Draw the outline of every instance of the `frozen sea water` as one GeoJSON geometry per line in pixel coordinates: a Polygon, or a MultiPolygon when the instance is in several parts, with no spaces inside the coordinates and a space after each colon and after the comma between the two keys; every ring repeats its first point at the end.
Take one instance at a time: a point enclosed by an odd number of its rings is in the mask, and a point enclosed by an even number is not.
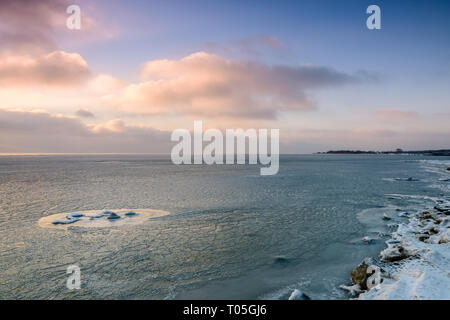
{"type": "MultiPolygon", "coordinates": [[[[288,299],[296,289],[314,299],[345,299],[349,296],[338,287],[349,280],[349,272],[367,256],[376,257],[386,247],[385,242],[393,231],[389,225],[408,220],[396,214],[427,205],[427,199],[439,199],[446,195],[448,189],[436,188],[437,184],[449,183],[435,179],[434,167],[425,168],[427,157],[388,155],[331,155],[281,156],[279,174],[272,176],[259,176],[259,166],[248,165],[220,166],[174,166],[167,157],[127,155],[61,156],[0,156],[0,298],[59,299],[103,299],[107,298],[142,299],[224,299],[288,299]],[[118,207],[138,212],[139,208],[161,210],[168,213],[136,224],[123,225],[100,218],[101,223],[110,223],[104,227],[92,228],[74,224],[53,228],[44,228],[39,225],[40,219],[62,213],[113,210],[118,207]],[[81,269],[82,290],[69,291],[66,287],[66,267],[77,264],[81,269]],[[367,236],[373,240],[370,244],[360,240],[367,236]],[[393,219],[388,221],[381,219],[384,213],[393,219]],[[409,195],[409,198],[387,195],[409,195]]],[[[126,220],[139,219],[139,214],[126,220]]]]}

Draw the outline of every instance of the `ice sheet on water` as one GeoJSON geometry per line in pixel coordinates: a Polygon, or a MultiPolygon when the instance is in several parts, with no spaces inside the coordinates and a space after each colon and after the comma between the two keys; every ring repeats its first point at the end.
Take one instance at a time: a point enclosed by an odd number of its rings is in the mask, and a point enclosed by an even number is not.
{"type": "Polygon", "coordinates": [[[41,218],[38,223],[40,227],[47,228],[67,229],[67,225],[72,225],[85,228],[98,227],[106,227],[117,226],[134,225],[139,224],[151,219],[167,215],[170,213],[166,211],[151,209],[118,209],[116,210],[105,210],[98,214],[99,210],[93,210],[68,213],[60,213],[41,218]]]}

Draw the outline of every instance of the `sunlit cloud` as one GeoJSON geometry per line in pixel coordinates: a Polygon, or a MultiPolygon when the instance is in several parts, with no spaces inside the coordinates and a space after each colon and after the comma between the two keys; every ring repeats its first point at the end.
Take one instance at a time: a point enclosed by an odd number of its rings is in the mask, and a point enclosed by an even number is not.
{"type": "Polygon", "coordinates": [[[124,120],[119,119],[116,119],[112,120],[107,122],[107,123],[96,125],[92,128],[92,131],[96,133],[107,132],[122,132],[126,129],[124,120]]]}
{"type": "Polygon", "coordinates": [[[198,52],[178,60],[155,60],[147,62],[141,72],[142,82],[130,84],[126,87],[122,96],[111,97],[111,103],[118,101],[118,107],[125,112],[140,114],[171,114],[194,115],[212,118],[223,117],[275,119],[280,111],[301,111],[313,109],[314,104],[307,91],[314,89],[330,87],[359,82],[364,80],[356,76],[336,71],[326,67],[304,66],[271,66],[250,61],[228,60],[216,55],[203,52],[198,52]]]}
{"type": "Polygon", "coordinates": [[[96,92],[100,93],[101,94],[106,94],[111,93],[118,89],[125,87],[127,83],[126,82],[107,74],[99,74],[91,79],[89,83],[90,88],[96,92]]]}
{"type": "Polygon", "coordinates": [[[78,53],[69,53],[62,51],[55,51],[48,54],[35,57],[21,55],[3,54],[0,59],[0,84],[4,87],[19,87],[32,85],[35,86],[61,86],[72,85],[80,82],[84,80],[90,75],[90,71],[86,62],[78,53]]]}

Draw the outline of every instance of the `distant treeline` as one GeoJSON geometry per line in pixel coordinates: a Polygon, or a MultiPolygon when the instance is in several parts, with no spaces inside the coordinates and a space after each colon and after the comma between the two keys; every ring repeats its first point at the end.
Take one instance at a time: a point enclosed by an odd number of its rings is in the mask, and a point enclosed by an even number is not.
{"type": "Polygon", "coordinates": [[[332,150],[325,152],[318,152],[318,154],[418,154],[422,155],[443,156],[450,156],[450,149],[431,150],[409,151],[405,151],[401,149],[398,149],[394,151],[374,151],[352,150],[332,150]]]}

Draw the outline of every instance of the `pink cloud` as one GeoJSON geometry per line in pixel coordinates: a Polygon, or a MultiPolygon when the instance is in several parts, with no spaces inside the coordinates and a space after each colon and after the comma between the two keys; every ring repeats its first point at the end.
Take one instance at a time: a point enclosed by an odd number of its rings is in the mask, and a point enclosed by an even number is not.
{"type": "Polygon", "coordinates": [[[65,10],[69,3],[68,1],[52,0],[45,0],[37,2],[26,0],[2,0],[0,3],[0,49],[5,50],[10,49],[28,52],[31,50],[54,49],[56,48],[53,37],[54,31],[58,26],[62,28],[64,27],[66,17],[65,10]]]}
{"type": "Polygon", "coordinates": [[[409,111],[404,111],[386,108],[387,109],[380,109],[376,111],[375,112],[375,116],[382,119],[387,120],[406,120],[413,119],[418,117],[418,113],[409,111]]]}
{"type": "Polygon", "coordinates": [[[10,86],[16,87],[33,85],[54,86],[63,86],[78,83],[86,79],[90,74],[88,66],[85,60],[78,53],[67,53],[63,51],[54,51],[54,52],[36,57],[20,55],[14,55],[2,54],[0,61],[0,84],[5,87],[10,86]]]}
{"type": "Polygon", "coordinates": [[[120,119],[115,119],[113,120],[107,122],[107,123],[96,125],[92,127],[92,131],[96,133],[109,132],[114,132],[119,133],[117,132],[122,132],[126,129],[124,121],[120,119]]]}
{"type": "Polygon", "coordinates": [[[0,3],[0,51],[33,54],[39,54],[59,49],[57,44],[69,38],[72,46],[74,42],[85,42],[96,41],[102,39],[108,39],[116,36],[117,32],[110,22],[106,28],[102,23],[97,11],[91,2],[78,2],[81,8],[81,29],[74,32],[66,28],[66,22],[69,15],[66,11],[67,6],[78,3],[68,0],[41,0],[37,1],[29,0],[2,0],[0,3]]]}
{"type": "Polygon", "coordinates": [[[89,87],[96,92],[103,94],[106,94],[119,89],[126,86],[126,82],[123,81],[112,76],[108,74],[100,74],[92,78],[89,83],[89,87]]]}
{"type": "Polygon", "coordinates": [[[208,117],[228,117],[259,118],[274,119],[280,111],[300,111],[312,109],[314,106],[307,92],[311,89],[336,86],[359,81],[359,78],[324,67],[304,66],[291,67],[287,66],[270,66],[250,61],[228,60],[216,55],[203,52],[198,52],[178,60],[156,60],[147,62],[144,66],[141,74],[142,82],[128,85],[121,97],[113,97],[111,102],[119,101],[118,107],[125,112],[140,114],[168,114],[197,115],[208,117]]]}

